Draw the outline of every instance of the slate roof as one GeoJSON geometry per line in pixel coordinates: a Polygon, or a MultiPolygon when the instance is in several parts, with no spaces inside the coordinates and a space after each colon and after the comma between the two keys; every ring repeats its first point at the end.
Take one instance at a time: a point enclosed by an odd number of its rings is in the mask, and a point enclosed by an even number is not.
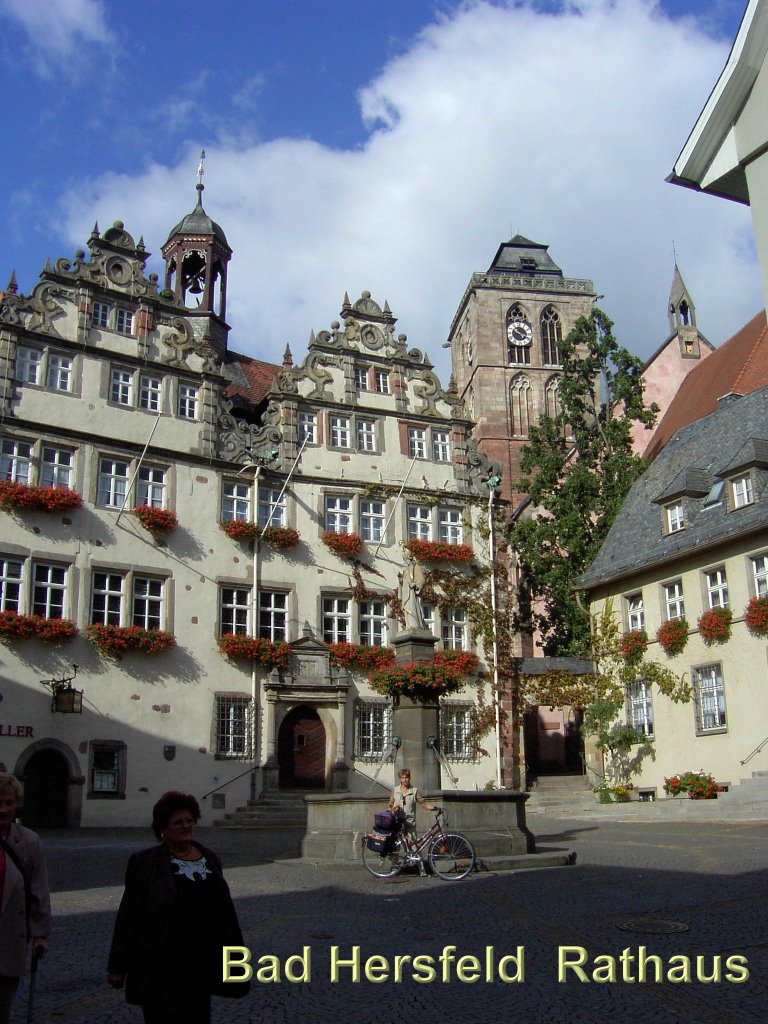
{"type": "Polygon", "coordinates": [[[518,234],[507,242],[501,244],[487,272],[489,274],[512,274],[529,273],[538,275],[563,276],[562,270],[552,259],[548,253],[548,246],[531,240],[518,234]]]}
{"type": "Polygon", "coordinates": [[[677,431],[715,410],[719,399],[728,393],[745,394],[768,386],[768,328],[765,311],[761,311],[732,337],[699,363],[684,379],[657,428],[645,453],[645,458],[654,459],[677,431]]]}
{"type": "Polygon", "coordinates": [[[768,473],[757,474],[754,504],[730,511],[724,496],[718,502],[705,505],[706,496],[689,497],[686,507],[686,524],[683,530],[664,536],[662,532],[662,511],[656,503],[659,496],[674,490],[674,484],[691,468],[710,474],[714,483],[721,474],[744,467],[746,454],[750,463],[759,465],[768,444],[768,386],[741,397],[731,396],[714,412],[680,430],[670,441],[630,491],[595,561],[577,582],[578,589],[589,590],[613,580],[668,562],[676,561],[695,551],[753,532],[768,530],[768,473]]]}
{"type": "Polygon", "coordinates": [[[182,234],[201,235],[210,235],[218,239],[229,250],[229,246],[225,234],[220,225],[212,220],[205,211],[202,205],[202,192],[205,186],[197,185],[198,194],[197,203],[193,211],[185,216],[171,231],[165,245],[176,235],[182,234]]]}

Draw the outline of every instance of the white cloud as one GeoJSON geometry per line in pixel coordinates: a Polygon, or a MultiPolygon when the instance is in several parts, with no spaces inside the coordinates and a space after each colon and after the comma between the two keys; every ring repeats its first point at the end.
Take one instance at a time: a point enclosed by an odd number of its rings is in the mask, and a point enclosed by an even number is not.
{"type": "Polygon", "coordinates": [[[103,0],[58,0],[54,6],[49,0],[0,0],[0,17],[5,17],[21,26],[28,38],[28,46],[33,55],[38,72],[43,75],[49,74],[53,65],[58,65],[73,58],[84,44],[108,45],[114,39],[106,21],[106,11],[103,0]]]}
{"type": "Polygon", "coordinates": [[[669,22],[649,0],[582,0],[558,14],[518,2],[505,7],[477,1],[424,30],[403,55],[391,61],[360,94],[361,115],[369,131],[364,146],[343,152],[311,142],[283,139],[261,144],[193,139],[177,167],[154,166],[136,178],[105,176],[65,197],[65,221],[70,242],[80,246],[96,217],[103,226],[119,217],[157,253],[170,228],[193,206],[197,152],[207,148],[205,208],[224,228],[234,252],[229,276],[228,305],[232,348],[279,362],[287,341],[300,359],[310,329],[324,329],[337,315],[345,290],[354,301],[365,288],[389,303],[413,346],[427,350],[447,380],[447,356],[440,348],[472,271],[486,270],[500,242],[516,231],[550,245],[550,253],[568,276],[592,278],[623,344],[648,356],[667,336],[666,303],[673,271],[672,246],[697,307],[698,325],[713,342],[722,341],[762,305],[752,248],[749,212],[733,204],[685,192],[664,181],[724,62],[728,49],[695,29],[693,21],[669,22]]]}

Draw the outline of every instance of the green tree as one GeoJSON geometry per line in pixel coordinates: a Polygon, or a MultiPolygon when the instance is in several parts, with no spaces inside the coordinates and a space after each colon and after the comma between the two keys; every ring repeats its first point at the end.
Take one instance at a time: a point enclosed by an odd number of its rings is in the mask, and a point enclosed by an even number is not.
{"type": "Polygon", "coordinates": [[[560,410],[555,417],[544,416],[530,431],[530,442],[522,451],[521,468],[525,476],[518,488],[528,496],[533,515],[520,517],[513,526],[510,539],[521,563],[521,609],[527,609],[518,625],[539,628],[547,655],[588,655],[590,647],[590,621],[573,596],[574,581],[592,563],[629,489],[646,465],[632,450],[631,431],[635,422],[652,427],[659,407],[644,405],[642,376],[643,362],[616,343],[610,319],[596,307],[588,317],[580,317],[560,347],[562,370],[559,387],[560,410]]]}

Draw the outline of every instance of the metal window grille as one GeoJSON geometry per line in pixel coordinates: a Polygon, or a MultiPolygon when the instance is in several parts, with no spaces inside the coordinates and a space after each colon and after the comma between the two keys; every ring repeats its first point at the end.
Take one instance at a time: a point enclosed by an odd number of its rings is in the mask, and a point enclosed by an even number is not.
{"type": "Polygon", "coordinates": [[[712,664],[693,669],[692,674],[694,689],[694,700],[696,711],[697,733],[707,733],[724,729],[726,725],[726,718],[724,694],[724,683],[720,664],[712,664]]]}
{"type": "Polygon", "coordinates": [[[252,698],[245,696],[217,695],[215,712],[216,754],[221,757],[246,760],[251,760],[254,755],[254,717],[255,713],[252,698]]]}
{"type": "Polygon", "coordinates": [[[653,722],[652,695],[650,687],[645,679],[639,678],[628,684],[628,722],[631,727],[649,737],[654,735],[653,722]]]}
{"type": "Polygon", "coordinates": [[[441,704],[439,713],[440,735],[440,747],[443,754],[453,760],[474,760],[477,755],[477,745],[475,739],[475,710],[473,705],[463,705],[441,704]]]}
{"type": "Polygon", "coordinates": [[[389,752],[389,760],[393,760],[395,751],[391,749],[391,710],[388,704],[381,702],[358,701],[355,705],[355,757],[360,760],[380,761],[385,752],[389,752]]]}

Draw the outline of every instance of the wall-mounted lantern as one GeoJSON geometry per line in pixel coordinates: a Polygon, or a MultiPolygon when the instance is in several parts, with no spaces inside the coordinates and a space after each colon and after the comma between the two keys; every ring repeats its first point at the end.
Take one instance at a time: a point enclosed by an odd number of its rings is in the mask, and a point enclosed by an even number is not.
{"type": "Polygon", "coordinates": [[[83,691],[79,691],[72,685],[78,671],[78,664],[72,664],[73,672],[71,676],[58,679],[43,680],[39,681],[52,693],[52,700],[51,709],[52,713],[75,714],[82,714],[82,707],[83,691]]]}

